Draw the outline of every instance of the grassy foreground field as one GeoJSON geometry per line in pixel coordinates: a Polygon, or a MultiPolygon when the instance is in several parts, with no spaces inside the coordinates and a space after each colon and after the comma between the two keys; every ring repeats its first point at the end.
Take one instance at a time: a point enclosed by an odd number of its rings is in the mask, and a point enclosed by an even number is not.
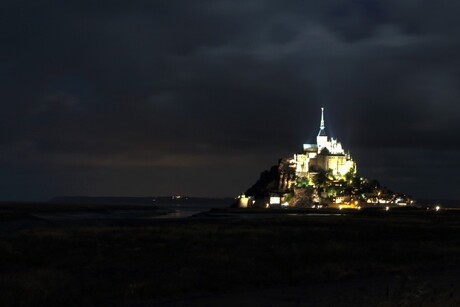
{"type": "Polygon", "coordinates": [[[265,219],[195,219],[172,221],[162,221],[150,226],[132,227],[53,228],[28,230],[0,236],[0,300],[2,306],[25,305],[57,306],[62,305],[127,305],[146,306],[167,299],[185,297],[198,294],[222,294],[242,291],[299,286],[309,284],[333,282],[355,278],[371,278],[375,276],[408,276],[419,274],[427,275],[445,271],[458,270],[460,263],[460,219],[456,216],[438,214],[414,216],[366,216],[284,217],[265,219]]]}

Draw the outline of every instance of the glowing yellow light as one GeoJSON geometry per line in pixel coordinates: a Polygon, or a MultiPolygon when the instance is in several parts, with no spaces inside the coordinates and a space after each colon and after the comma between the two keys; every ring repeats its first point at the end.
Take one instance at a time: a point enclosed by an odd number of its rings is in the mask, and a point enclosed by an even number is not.
{"type": "Polygon", "coordinates": [[[339,207],[339,210],[342,210],[343,206],[341,204],[339,207]]]}
{"type": "Polygon", "coordinates": [[[389,206],[386,206],[385,209],[387,211],[389,211],[389,206]]]}
{"type": "Polygon", "coordinates": [[[435,210],[438,211],[440,210],[440,206],[439,205],[435,207],[435,210]]]}

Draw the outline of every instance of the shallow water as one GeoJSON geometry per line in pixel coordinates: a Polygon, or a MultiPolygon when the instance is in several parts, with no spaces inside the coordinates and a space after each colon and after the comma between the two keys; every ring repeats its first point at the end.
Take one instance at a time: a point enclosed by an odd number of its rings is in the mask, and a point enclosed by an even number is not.
{"type": "Polygon", "coordinates": [[[159,219],[167,219],[171,218],[175,219],[180,218],[187,218],[200,213],[206,212],[214,208],[226,208],[229,206],[220,204],[216,205],[212,204],[208,205],[200,205],[186,204],[182,205],[180,204],[176,204],[172,205],[168,204],[167,205],[157,204],[160,209],[170,210],[174,210],[171,213],[154,217],[152,218],[159,219]]]}

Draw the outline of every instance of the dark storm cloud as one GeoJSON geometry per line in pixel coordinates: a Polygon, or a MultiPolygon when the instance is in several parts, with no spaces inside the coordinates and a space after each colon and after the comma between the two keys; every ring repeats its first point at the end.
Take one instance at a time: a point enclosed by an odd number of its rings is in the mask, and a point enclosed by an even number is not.
{"type": "Polygon", "coordinates": [[[3,177],[5,198],[46,197],[61,193],[130,195],[171,193],[176,182],[178,193],[221,195],[238,193],[254,180],[258,172],[282,156],[298,150],[300,143],[314,141],[319,121],[319,107],[326,106],[328,128],[351,150],[364,173],[423,195],[442,193],[448,198],[454,193],[416,188],[422,175],[435,176],[447,168],[459,170],[454,153],[458,151],[460,80],[460,35],[459,5],[452,1],[288,1],[200,1],[114,1],[105,6],[92,1],[4,1],[0,8],[0,71],[2,111],[0,115],[0,158],[5,170],[3,177]],[[210,174],[214,174],[222,185],[210,188],[210,174]],[[48,183],[42,190],[37,188],[37,181],[48,183]],[[399,152],[405,157],[399,160],[390,158],[399,152]],[[20,196],[19,184],[29,194],[20,196]],[[390,168],[387,161],[391,161],[391,173],[378,171],[390,168]],[[401,173],[410,178],[401,184],[401,173]]]}

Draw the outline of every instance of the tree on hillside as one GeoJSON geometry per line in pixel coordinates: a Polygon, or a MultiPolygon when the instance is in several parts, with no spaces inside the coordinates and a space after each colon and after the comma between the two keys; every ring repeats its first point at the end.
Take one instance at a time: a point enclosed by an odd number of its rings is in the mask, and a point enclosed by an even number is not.
{"type": "Polygon", "coordinates": [[[296,187],[299,188],[305,188],[311,185],[310,184],[310,183],[307,177],[300,177],[302,178],[298,178],[296,182],[296,187]]]}
{"type": "Polygon", "coordinates": [[[332,171],[330,170],[324,171],[326,170],[321,170],[314,176],[313,180],[316,187],[320,188],[324,188],[328,186],[329,184],[333,179],[332,171]]]}
{"type": "Polygon", "coordinates": [[[246,195],[255,197],[257,199],[263,198],[269,196],[270,191],[277,190],[279,182],[279,177],[278,166],[274,165],[268,170],[263,171],[260,176],[257,182],[250,188],[246,191],[246,195]]]}
{"type": "Polygon", "coordinates": [[[295,207],[311,207],[313,204],[313,195],[315,194],[315,190],[313,187],[309,186],[307,187],[300,187],[295,189],[294,198],[293,196],[292,202],[295,207]]]}

